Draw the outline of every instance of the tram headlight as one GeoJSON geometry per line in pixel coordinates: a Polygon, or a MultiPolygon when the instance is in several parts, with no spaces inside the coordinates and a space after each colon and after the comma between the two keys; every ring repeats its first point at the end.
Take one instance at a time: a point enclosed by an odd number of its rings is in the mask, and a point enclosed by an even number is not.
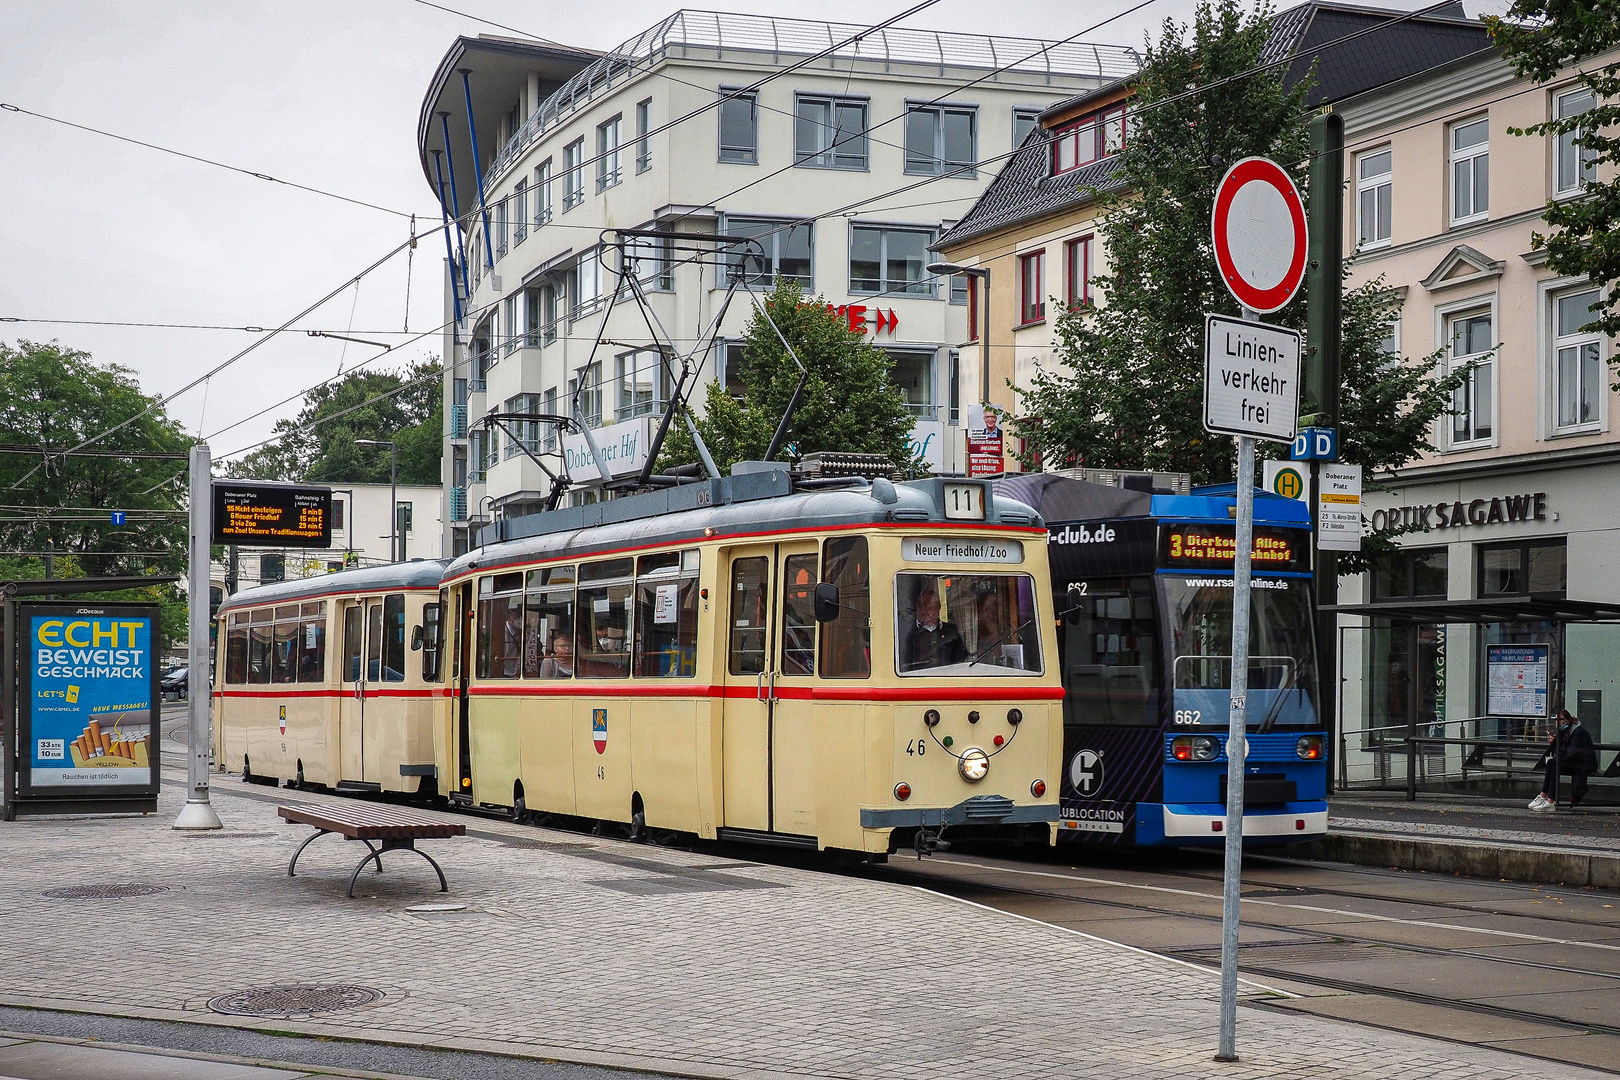
{"type": "Polygon", "coordinates": [[[1172,740],[1171,747],[1172,757],[1178,761],[1212,761],[1219,755],[1219,741],[1211,736],[1179,736],[1172,740]]]}
{"type": "Polygon", "coordinates": [[[1295,749],[1296,757],[1302,760],[1310,761],[1321,760],[1323,752],[1323,741],[1321,735],[1302,735],[1296,742],[1295,749]]]}
{"type": "Polygon", "coordinates": [[[976,747],[967,749],[960,757],[958,766],[959,772],[963,779],[970,783],[977,783],[985,779],[988,774],[990,764],[988,755],[981,749],[976,747]]]}

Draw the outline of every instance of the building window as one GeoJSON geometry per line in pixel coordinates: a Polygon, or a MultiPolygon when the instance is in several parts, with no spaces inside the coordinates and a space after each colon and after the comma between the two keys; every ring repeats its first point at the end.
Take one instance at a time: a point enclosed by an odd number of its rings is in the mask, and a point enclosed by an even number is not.
{"type": "Polygon", "coordinates": [[[500,331],[502,335],[501,355],[507,355],[521,346],[522,342],[518,313],[519,295],[515,293],[503,298],[501,306],[500,331]]]}
{"type": "MultiPolygon", "coordinates": [[[[507,439],[505,458],[517,456],[525,449],[531,452],[539,452],[541,423],[537,421],[507,421],[506,430],[516,437],[507,439]]],[[[503,411],[510,414],[538,415],[542,411],[542,400],[539,394],[520,394],[506,400],[503,411]]]]}
{"type": "Polygon", "coordinates": [[[1390,223],[1392,199],[1392,151],[1387,148],[1376,152],[1361,155],[1357,160],[1358,243],[1363,249],[1389,244],[1391,235],[1390,223]]]}
{"type": "Polygon", "coordinates": [[[1405,549],[1377,556],[1373,561],[1371,577],[1372,598],[1375,602],[1431,598],[1445,598],[1448,594],[1448,551],[1444,547],[1427,549],[1405,549]]]}
{"type": "Polygon", "coordinates": [[[795,129],[795,164],[808,167],[864,170],[868,169],[867,104],[864,100],[851,100],[820,96],[800,95],[796,98],[795,129]]]}
{"type": "Polygon", "coordinates": [[[1020,324],[1025,325],[1045,320],[1044,297],[1044,250],[1019,256],[1020,324]]]}
{"type": "Polygon", "coordinates": [[[570,317],[577,319],[594,308],[601,295],[601,272],[600,249],[593,248],[581,255],[571,272],[571,291],[573,304],[570,317]]]}
{"type": "Polygon", "coordinates": [[[1013,107],[1013,131],[1012,148],[1016,149],[1022,146],[1029,133],[1038,126],[1041,109],[1033,107],[1013,107]]]}
{"type": "Polygon", "coordinates": [[[968,275],[968,298],[967,302],[968,316],[968,331],[967,340],[971,342],[979,341],[980,289],[980,278],[975,275],[968,275]]]}
{"type": "Polygon", "coordinates": [[[1493,405],[1492,318],[1489,310],[1450,317],[1447,321],[1450,341],[1450,366],[1453,371],[1466,367],[1470,368],[1462,384],[1453,393],[1452,444],[1480,442],[1491,438],[1493,405]]]}
{"type": "MultiPolygon", "coordinates": [[[[331,520],[331,529],[340,530],[345,527],[345,513],[346,501],[341,499],[334,499],[332,503],[331,520]]],[[[464,379],[456,382],[464,384],[464,379]]]]}
{"type": "Polygon", "coordinates": [[[534,185],[534,205],[535,212],[534,221],[537,227],[547,224],[553,219],[553,210],[551,180],[552,162],[549,158],[536,167],[534,185]]]}
{"type": "Polygon", "coordinates": [[[968,302],[970,286],[969,282],[971,278],[967,275],[950,275],[949,303],[958,306],[965,306],[968,302]]]}
{"type": "Polygon", "coordinates": [[[564,149],[564,189],[563,206],[565,211],[582,203],[584,190],[583,149],[584,140],[580,137],[564,149]]]}
{"type": "MultiPolygon", "coordinates": [[[[625,244],[625,257],[627,266],[646,290],[673,291],[673,238],[634,238],[625,244]]],[[[621,297],[629,295],[629,286],[626,281],[621,297]]]]}
{"type": "Polygon", "coordinates": [[[542,301],[540,288],[531,288],[524,291],[524,305],[526,321],[524,337],[524,347],[533,348],[541,346],[542,322],[542,301]]]}
{"type": "Polygon", "coordinates": [[[935,238],[933,230],[851,226],[849,285],[851,293],[897,293],[930,297],[935,296],[935,278],[924,269],[930,260],[928,248],[935,238]]]}
{"type": "MultiPolygon", "coordinates": [[[[1577,147],[1574,140],[1584,134],[1583,128],[1557,135],[1555,157],[1555,194],[1562,196],[1576,193],[1595,178],[1596,150],[1588,147],[1577,147]]],[[[1592,108],[1594,103],[1590,90],[1583,88],[1556,96],[1555,118],[1564,119],[1584,113],[1592,108]]]]}
{"type": "MultiPolygon", "coordinates": [[[[558,448],[558,425],[554,423],[548,423],[544,425],[543,440],[543,449],[547,452],[555,452],[558,448]]],[[[548,415],[557,415],[557,387],[550,387],[544,393],[542,412],[548,415]]]]}
{"type": "Polygon", "coordinates": [[[1483,545],[1477,547],[1479,597],[1539,595],[1564,595],[1567,587],[1567,548],[1565,538],[1550,541],[1530,541],[1483,545]]]}
{"type": "Polygon", "coordinates": [[[892,362],[891,381],[899,390],[909,411],[918,419],[933,420],[937,418],[934,390],[934,374],[935,354],[934,350],[915,350],[885,349],[892,362]]]}
{"type": "Polygon", "coordinates": [[[527,201],[527,178],[517,180],[516,186],[512,199],[512,218],[514,225],[514,245],[522,243],[526,238],[528,230],[527,201]]]}
{"type": "Polygon", "coordinates": [[[1601,293],[1596,289],[1556,297],[1553,302],[1555,324],[1553,373],[1557,406],[1557,427],[1563,429],[1597,424],[1600,420],[1600,403],[1606,391],[1602,357],[1602,337],[1599,333],[1583,332],[1581,328],[1600,316],[1602,309],[1601,293]]]}
{"type": "MultiPolygon", "coordinates": [[[[749,284],[770,285],[778,276],[796,281],[808,292],[812,289],[813,226],[810,222],[792,223],[782,220],[728,217],[724,220],[723,231],[726,236],[753,237],[760,246],[734,247],[727,256],[728,266],[744,265],[749,274],[749,284]]],[[[717,281],[717,287],[724,287],[726,281],[717,281]]]]}
{"type": "Polygon", "coordinates": [[[663,411],[666,394],[665,367],[659,352],[655,350],[640,350],[622,355],[616,358],[618,394],[615,419],[621,421],[641,416],[655,415],[663,411]]]}
{"type": "Polygon", "coordinates": [[[717,368],[716,379],[734,399],[741,401],[746,395],[746,386],[743,375],[744,344],[736,341],[729,342],[721,341],[715,345],[715,357],[717,368]]]}
{"type": "Polygon", "coordinates": [[[1124,144],[1126,136],[1126,122],[1125,107],[1121,105],[1087,115],[1058,129],[1052,139],[1052,171],[1054,175],[1079,168],[1116,153],[1124,144]]]}
{"type": "Polygon", "coordinates": [[[909,174],[938,175],[948,173],[969,178],[976,176],[976,107],[952,106],[908,106],[904,127],[905,172],[909,174]]]}
{"type": "Polygon", "coordinates": [[[259,579],[261,584],[283,581],[285,578],[285,556],[281,554],[262,554],[259,560],[259,579]]]}
{"type": "Polygon", "coordinates": [[[639,174],[651,169],[650,130],[650,115],[652,100],[648,99],[637,104],[636,109],[637,131],[636,170],[639,174]]]}
{"type": "Polygon", "coordinates": [[[960,424],[961,357],[958,350],[952,349],[949,353],[948,399],[949,424],[954,425],[960,424]]]}
{"type": "Polygon", "coordinates": [[[1093,266],[1094,236],[1086,236],[1065,243],[1065,297],[1067,305],[1072,308],[1091,301],[1091,281],[1093,266]]]}
{"type": "Polygon", "coordinates": [[[495,253],[497,261],[508,252],[509,227],[508,221],[509,207],[509,200],[503,198],[496,201],[494,212],[495,253]]]}
{"type": "Polygon", "coordinates": [[[622,180],[622,158],[621,143],[622,117],[616,116],[597,127],[596,190],[599,194],[622,180]]]}
{"type": "Polygon", "coordinates": [[[1451,131],[1452,221],[1454,225],[1483,220],[1488,217],[1489,201],[1489,169],[1488,116],[1453,125],[1451,131]]]}
{"type": "Polygon", "coordinates": [[[603,404],[602,361],[597,361],[582,369],[578,380],[572,380],[570,389],[575,405],[574,415],[583,423],[593,428],[601,425],[603,404]]]}
{"type": "MultiPolygon", "coordinates": [[[[751,92],[725,97],[719,107],[719,161],[724,162],[750,164],[757,164],[757,95],[751,92]]],[[[727,87],[721,87],[722,94],[727,93],[727,87]]]]}

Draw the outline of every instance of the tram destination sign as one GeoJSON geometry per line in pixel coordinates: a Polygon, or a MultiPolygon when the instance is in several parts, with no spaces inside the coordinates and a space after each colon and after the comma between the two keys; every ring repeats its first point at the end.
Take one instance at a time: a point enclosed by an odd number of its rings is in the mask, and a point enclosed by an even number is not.
{"type": "Polygon", "coordinates": [[[228,545],[248,544],[270,547],[330,548],[332,493],[329,488],[221,481],[213,483],[212,543],[228,545]]]}
{"type": "MultiPolygon", "coordinates": [[[[1162,530],[1161,565],[1166,569],[1233,570],[1236,555],[1235,528],[1231,525],[1170,525],[1162,530]]],[[[1252,565],[1255,572],[1308,572],[1310,568],[1309,534],[1303,530],[1257,527],[1253,529],[1252,565]]]]}

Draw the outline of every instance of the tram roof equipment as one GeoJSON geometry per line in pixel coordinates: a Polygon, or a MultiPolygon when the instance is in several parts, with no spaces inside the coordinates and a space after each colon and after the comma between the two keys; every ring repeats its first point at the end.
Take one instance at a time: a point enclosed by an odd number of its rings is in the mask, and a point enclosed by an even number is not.
{"type": "MultiPolygon", "coordinates": [[[[1136,517],[1156,517],[1192,521],[1229,521],[1235,518],[1236,486],[1231,484],[1193,488],[1190,494],[1175,494],[1158,487],[1136,486],[1114,486],[1052,473],[1030,473],[1002,477],[991,482],[998,495],[1017,499],[1035,508],[1048,524],[1136,517]]],[[[1258,489],[1255,493],[1255,521],[1262,524],[1311,527],[1308,504],[1258,489]]],[[[1119,472],[1125,482],[1170,474],[1119,472]]]]}

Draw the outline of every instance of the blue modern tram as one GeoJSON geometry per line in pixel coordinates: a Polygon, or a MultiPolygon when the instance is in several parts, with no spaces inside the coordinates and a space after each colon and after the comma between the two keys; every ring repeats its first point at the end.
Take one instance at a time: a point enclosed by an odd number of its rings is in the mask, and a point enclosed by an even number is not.
{"type": "MultiPolygon", "coordinates": [[[[1233,484],[1180,495],[1150,488],[1150,476],[1127,476],[1128,489],[1043,472],[997,480],[997,490],[1040,509],[1050,531],[1049,547],[1065,693],[1065,749],[1058,841],[1107,846],[1215,846],[1225,843],[1236,498],[1233,484]]],[[[1327,740],[1319,714],[1309,515],[1305,503],[1257,491],[1255,505],[1243,834],[1246,845],[1275,845],[1319,839],[1327,825],[1327,740]]]]}

